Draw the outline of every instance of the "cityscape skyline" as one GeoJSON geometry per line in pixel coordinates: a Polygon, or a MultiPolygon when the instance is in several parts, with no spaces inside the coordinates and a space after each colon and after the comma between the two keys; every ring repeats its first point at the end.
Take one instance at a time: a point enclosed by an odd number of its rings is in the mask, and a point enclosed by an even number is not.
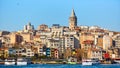
{"type": "Polygon", "coordinates": [[[120,31],[119,27],[120,23],[120,8],[119,10],[120,1],[118,0],[109,0],[103,1],[105,0],[98,1],[90,0],[92,1],[87,0],[81,1],[62,1],[64,0],[58,1],[53,0],[51,1],[43,1],[35,0],[37,1],[29,0],[20,0],[22,1],[16,0],[9,1],[7,0],[1,0],[0,5],[0,24],[0,30],[16,31],[21,30],[22,30],[24,25],[29,22],[31,22],[34,26],[36,30],[38,26],[42,24],[45,24],[49,26],[50,28],[52,25],[53,24],[60,24],[62,26],[68,26],[69,24],[69,20],[68,22],[71,12],[71,10],[74,8],[76,15],[78,19],[78,26],[83,25],[92,26],[96,25],[109,30],[116,31],[120,31]],[[67,4],[68,3],[70,4],[67,4]]]}

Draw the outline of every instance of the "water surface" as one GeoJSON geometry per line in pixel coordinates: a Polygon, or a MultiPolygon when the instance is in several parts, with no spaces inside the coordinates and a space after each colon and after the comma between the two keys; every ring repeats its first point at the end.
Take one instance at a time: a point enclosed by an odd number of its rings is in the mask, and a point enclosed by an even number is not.
{"type": "Polygon", "coordinates": [[[0,68],[120,68],[120,64],[105,64],[99,65],[87,66],[83,66],[80,64],[71,65],[69,64],[31,64],[29,65],[20,66],[14,65],[10,65],[12,66],[6,65],[0,65],[0,68]]]}

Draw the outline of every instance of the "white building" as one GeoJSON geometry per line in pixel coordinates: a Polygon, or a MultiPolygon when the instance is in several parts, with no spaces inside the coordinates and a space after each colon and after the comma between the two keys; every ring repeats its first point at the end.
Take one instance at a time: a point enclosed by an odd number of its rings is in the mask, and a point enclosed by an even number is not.
{"type": "Polygon", "coordinates": [[[120,34],[116,35],[116,37],[114,39],[115,43],[115,47],[120,48],[120,34]]]}
{"type": "Polygon", "coordinates": [[[52,37],[62,37],[64,32],[63,31],[64,28],[59,26],[59,24],[53,24],[52,29],[51,27],[52,37]]]}
{"type": "Polygon", "coordinates": [[[34,52],[30,49],[32,48],[26,48],[26,55],[27,57],[31,57],[34,56],[34,52]]]}
{"type": "Polygon", "coordinates": [[[109,49],[112,45],[112,38],[108,35],[104,35],[103,38],[103,48],[104,50],[108,50],[108,47],[109,49]]]}
{"type": "Polygon", "coordinates": [[[65,38],[65,49],[69,48],[74,49],[75,47],[74,39],[75,39],[73,35],[66,35],[65,38]]]}
{"type": "Polygon", "coordinates": [[[32,23],[29,22],[28,24],[24,26],[24,32],[28,32],[30,30],[34,30],[34,26],[30,24],[32,23]]]}
{"type": "Polygon", "coordinates": [[[78,32],[72,31],[68,31],[70,32],[64,32],[65,42],[65,49],[66,47],[79,48],[79,37],[77,33],[78,32]]]}
{"type": "Polygon", "coordinates": [[[92,48],[88,50],[88,58],[96,58],[100,60],[102,60],[102,55],[103,57],[102,50],[100,49],[92,48]]]}

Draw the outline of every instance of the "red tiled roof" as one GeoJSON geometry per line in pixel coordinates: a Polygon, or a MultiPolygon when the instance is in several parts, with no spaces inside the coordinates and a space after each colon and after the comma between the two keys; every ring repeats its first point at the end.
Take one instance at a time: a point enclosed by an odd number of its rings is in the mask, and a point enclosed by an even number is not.
{"type": "Polygon", "coordinates": [[[83,44],[93,44],[93,40],[85,40],[87,41],[83,41],[83,44]]]}

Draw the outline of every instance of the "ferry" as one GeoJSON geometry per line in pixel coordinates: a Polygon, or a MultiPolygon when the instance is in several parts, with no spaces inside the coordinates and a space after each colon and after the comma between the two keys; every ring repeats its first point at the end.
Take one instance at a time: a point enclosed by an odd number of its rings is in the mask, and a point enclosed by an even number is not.
{"type": "Polygon", "coordinates": [[[95,65],[100,64],[100,61],[97,59],[83,59],[82,61],[82,65],[95,65]]]}
{"type": "Polygon", "coordinates": [[[22,58],[17,58],[16,65],[27,65],[27,60],[22,58]]]}
{"type": "Polygon", "coordinates": [[[15,59],[5,59],[5,60],[4,64],[7,65],[15,65],[15,59]]]}

